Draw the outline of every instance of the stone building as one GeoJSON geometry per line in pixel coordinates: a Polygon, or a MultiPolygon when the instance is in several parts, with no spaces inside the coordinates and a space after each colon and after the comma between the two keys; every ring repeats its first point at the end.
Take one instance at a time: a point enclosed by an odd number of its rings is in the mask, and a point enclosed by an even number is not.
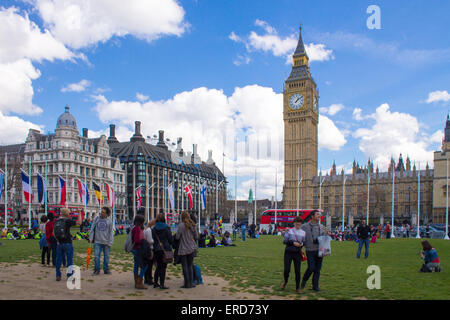
{"type": "MultiPolygon", "coordinates": [[[[89,202],[86,207],[86,211],[88,219],[99,212],[99,204],[93,191],[92,184],[94,182],[101,186],[104,203],[108,203],[104,183],[106,182],[114,187],[116,195],[116,218],[122,220],[126,206],[126,201],[124,197],[125,187],[125,179],[124,172],[117,158],[111,157],[108,144],[104,135],[98,138],[88,138],[88,128],[83,128],[82,136],[79,135],[76,120],[70,112],[67,105],[63,114],[58,118],[55,133],[44,134],[37,130],[30,129],[24,145],[21,167],[28,175],[31,164],[31,182],[33,189],[33,202],[31,206],[32,213],[44,212],[44,207],[38,203],[37,190],[37,172],[47,179],[47,187],[48,207],[58,206],[60,202],[58,176],[62,177],[66,182],[66,206],[84,210],[78,191],[77,179],[85,182],[89,191],[89,202]]],[[[21,185],[20,169],[14,174],[21,185]]],[[[22,200],[22,211],[27,212],[27,203],[22,200]]],[[[2,154],[12,146],[0,147],[2,154]]],[[[23,193],[20,184],[19,189],[21,198],[23,193]]],[[[12,160],[8,157],[8,163],[12,160]]]]}
{"type": "Polygon", "coordinates": [[[418,211],[421,223],[434,222],[444,222],[445,218],[446,171],[445,165],[450,153],[450,120],[447,118],[446,132],[442,150],[434,153],[434,171],[427,165],[425,170],[418,170],[408,157],[405,164],[401,155],[396,164],[393,158],[387,172],[380,172],[378,168],[374,169],[370,158],[365,168],[354,162],[351,174],[337,173],[335,163],[327,176],[318,175],[317,165],[318,153],[318,123],[319,119],[318,106],[318,90],[310,72],[308,56],[305,50],[300,29],[298,44],[294,53],[291,73],[284,83],[283,98],[284,142],[284,159],[285,173],[283,191],[283,199],[284,209],[297,208],[297,180],[300,176],[303,180],[299,184],[299,208],[321,208],[334,224],[342,221],[342,214],[344,209],[345,224],[365,218],[367,214],[367,195],[369,190],[369,218],[371,223],[378,223],[391,218],[393,208],[396,221],[412,223],[416,224],[418,211]],[[392,201],[392,178],[394,174],[394,201],[392,201]],[[345,178],[345,193],[342,187],[345,178]],[[371,181],[368,187],[369,175],[371,181]]]}

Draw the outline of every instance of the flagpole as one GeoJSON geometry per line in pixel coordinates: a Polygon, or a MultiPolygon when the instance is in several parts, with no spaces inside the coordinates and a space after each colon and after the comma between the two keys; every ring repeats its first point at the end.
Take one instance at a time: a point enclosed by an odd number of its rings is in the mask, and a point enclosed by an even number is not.
{"type": "Polygon", "coordinates": [[[417,231],[416,238],[420,239],[420,164],[419,162],[418,179],[418,191],[417,208],[417,231]]]}
{"type": "Polygon", "coordinates": [[[277,216],[277,169],[276,167],[276,171],[275,188],[275,222],[274,220],[275,224],[275,230],[276,232],[277,216]]]}
{"type": "MultiPolygon", "coordinates": [[[[69,184],[68,183],[68,170],[66,170],[66,180],[65,184],[66,188],[65,194],[66,193],[65,197],[66,199],[65,198],[66,207],[68,207],[68,196],[67,191],[68,193],[68,188],[69,184]]],[[[70,164],[67,166],[70,167],[70,164]]]]}
{"type": "Polygon", "coordinates": [[[237,169],[235,169],[235,220],[234,218],[235,222],[236,224],[237,222],[237,169]]]}
{"type": "Polygon", "coordinates": [[[147,222],[150,222],[150,216],[149,199],[149,187],[148,187],[150,183],[149,182],[149,177],[148,168],[146,168],[146,202],[146,210],[147,222]]]}
{"type": "Polygon", "coordinates": [[[198,222],[199,234],[201,231],[200,225],[201,221],[201,202],[200,204],[201,198],[200,199],[201,195],[201,183],[200,168],[199,170],[199,196],[198,201],[199,199],[198,206],[198,211],[199,209],[198,214],[199,212],[198,220],[198,222]]]}
{"type": "Polygon", "coordinates": [[[448,157],[446,160],[446,220],[445,235],[444,239],[449,240],[448,229],[448,157]]]}
{"type": "Polygon", "coordinates": [[[391,216],[392,223],[391,234],[391,238],[392,238],[396,237],[394,235],[394,186],[395,180],[394,182],[395,176],[395,171],[393,167],[392,174],[392,208],[392,218],[391,216]]]}
{"type": "Polygon", "coordinates": [[[135,171],[135,163],[133,163],[133,194],[134,192],[133,199],[134,199],[133,204],[133,221],[136,216],[136,203],[137,199],[136,194],[136,188],[135,171]]]}
{"type": "Polygon", "coordinates": [[[31,210],[32,192],[32,186],[31,169],[31,155],[29,158],[29,183],[31,191],[31,193],[29,195],[29,204],[28,208],[29,224],[29,230],[31,230],[31,210]]]}
{"type": "Polygon", "coordinates": [[[257,172],[255,168],[255,188],[254,205],[254,222],[255,228],[256,230],[257,220],[256,222],[257,218],[257,212],[256,214],[257,206],[256,194],[257,182],[257,172]]]}
{"type": "Polygon", "coordinates": [[[85,191],[84,203],[85,211],[85,217],[87,217],[87,204],[88,196],[87,198],[88,190],[87,185],[86,170],[87,170],[85,166],[84,170],[84,174],[85,180],[84,178],[85,191]]]}
{"type": "Polygon", "coordinates": [[[47,182],[47,176],[48,164],[46,159],[45,164],[45,214],[47,217],[47,184],[46,186],[47,182]]]}
{"type": "Polygon", "coordinates": [[[218,172],[216,169],[216,214],[218,214],[218,172]]]}
{"type": "Polygon", "coordinates": [[[7,202],[7,191],[8,193],[7,186],[7,178],[8,174],[7,167],[7,153],[5,153],[5,229],[7,229],[8,219],[7,202]]]}
{"type": "Polygon", "coordinates": [[[116,200],[115,198],[114,183],[114,179],[112,185],[112,190],[110,190],[110,195],[112,198],[113,220],[113,230],[115,230],[115,204],[116,200]]]}

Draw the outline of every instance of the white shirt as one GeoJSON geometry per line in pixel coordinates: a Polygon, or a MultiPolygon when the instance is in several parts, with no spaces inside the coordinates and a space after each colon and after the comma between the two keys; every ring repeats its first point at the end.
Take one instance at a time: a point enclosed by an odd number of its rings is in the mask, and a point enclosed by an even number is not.
{"type": "Polygon", "coordinates": [[[301,229],[297,229],[294,227],[289,230],[290,236],[291,234],[291,238],[295,239],[296,242],[303,243],[306,235],[305,231],[300,228],[301,229]]]}
{"type": "Polygon", "coordinates": [[[153,249],[153,245],[154,241],[153,241],[151,228],[148,228],[144,230],[144,237],[146,241],[150,244],[150,248],[153,249]]]}

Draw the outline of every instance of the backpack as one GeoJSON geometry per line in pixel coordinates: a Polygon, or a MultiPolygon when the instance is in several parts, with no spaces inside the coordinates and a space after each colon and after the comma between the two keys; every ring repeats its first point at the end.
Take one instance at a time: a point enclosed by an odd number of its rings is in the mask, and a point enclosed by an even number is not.
{"type": "Polygon", "coordinates": [[[134,245],[134,243],[132,237],[132,233],[131,230],[128,234],[127,238],[124,244],[124,250],[129,253],[133,249],[134,245]]]}
{"type": "Polygon", "coordinates": [[[58,242],[62,242],[63,241],[68,240],[66,236],[66,224],[65,219],[61,218],[57,220],[56,221],[54,225],[54,235],[58,242]]]}

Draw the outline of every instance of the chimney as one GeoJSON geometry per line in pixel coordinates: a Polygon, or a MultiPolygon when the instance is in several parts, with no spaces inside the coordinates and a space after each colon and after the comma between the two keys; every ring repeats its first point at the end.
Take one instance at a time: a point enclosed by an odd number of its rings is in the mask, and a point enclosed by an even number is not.
{"type": "Polygon", "coordinates": [[[176,151],[177,155],[182,157],[184,153],[183,154],[182,143],[182,139],[183,138],[179,137],[177,139],[177,147],[175,153],[176,151]]]}
{"type": "Polygon", "coordinates": [[[214,162],[212,158],[212,150],[208,150],[208,158],[206,162],[208,165],[213,165],[214,163],[214,162]]]}
{"type": "Polygon", "coordinates": [[[192,161],[193,164],[201,164],[201,159],[197,152],[197,144],[193,144],[193,148],[192,161]]]}
{"type": "Polygon", "coordinates": [[[132,142],[141,141],[145,142],[145,140],[141,133],[141,122],[139,121],[135,121],[135,132],[131,139],[129,140],[132,142]]]}
{"type": "Polygon", "coordinates": [[[88,138],[88,128],[84,128],[82,129],[83,135],[84,138],[88,138]]]}
{"type": "Polygon", "coordinates": [[[161,148],[168,149],[168,148],[164,142],[164,130],[159,130],[159,136],[158,141],[156,146],[161,148]]]}
{"type": "Polygon", "coordinates": [[[117,143],[119,142],[115,136],[115,126],[114,124],[110,124],[110,135],[107,140],[108,145],[109,144],[113,143],[117,143]]]}

